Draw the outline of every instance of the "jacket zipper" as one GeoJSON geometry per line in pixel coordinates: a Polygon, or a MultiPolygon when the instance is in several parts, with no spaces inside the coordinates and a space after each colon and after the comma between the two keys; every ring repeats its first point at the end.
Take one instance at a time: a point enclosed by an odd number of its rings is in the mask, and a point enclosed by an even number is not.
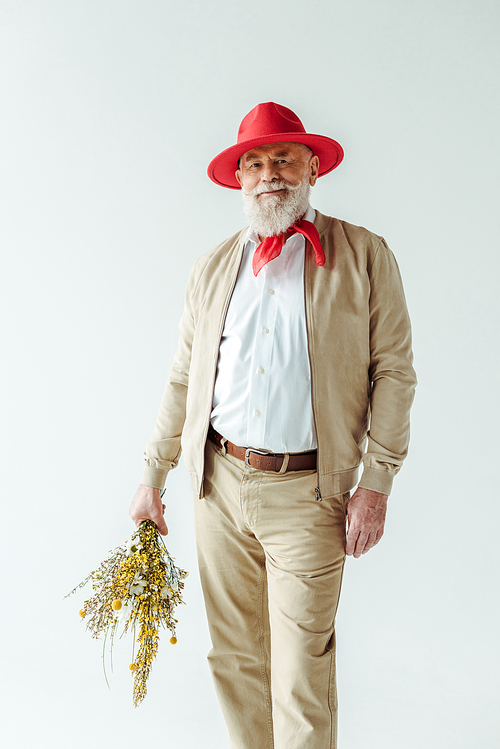
{"type": "MultiPolygon", "coordinates": [[[[315,402],[314,380],[313,373],[313,366],[310,349],[310,341],[312,341],[311,330],[312,323],[310,319],[310,306],[308,303],[308,275],[310,275],[307,270],[307,251],[304,254],[304,299],[306,323],[307,343],[307,349],[311,375],[311,404],[317,440],[317,465],[318,483],[319,485],[320,449],[320,444],[318,436],[315,402]]],[[[322,501],[319,486],[315,488],[315,501],[322,501]]],[[[306,242],[306,250],[307,248],[307,240],[306,242]]]]}

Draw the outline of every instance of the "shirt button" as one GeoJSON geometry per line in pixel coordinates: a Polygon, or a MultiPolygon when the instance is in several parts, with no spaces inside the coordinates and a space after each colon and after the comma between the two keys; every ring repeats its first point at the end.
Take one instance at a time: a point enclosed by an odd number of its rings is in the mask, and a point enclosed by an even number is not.
{"type": "Polygon", "coordinates": [[[258,370],[258,372],[262,374],[265,371],[263,367],[259,367],[258,370]]]}
{"type": "Polygon", "coordinates": [[[275,291],[274,289],[270,289],[268,290],[270,295],[274,295],[275,291]]]}
{"type": "Polygon", "coordinates": [[[269,329],[266,327],[265,326],[262,330],[262,331],[264,334],[268,334],[269,333],[269,329]]]}
{"type": "Polygon", "coordinates": [[[254,414],[256,417],[260,417],[261,416],[261,412],[259,410],[255,410],[254,414]]]}

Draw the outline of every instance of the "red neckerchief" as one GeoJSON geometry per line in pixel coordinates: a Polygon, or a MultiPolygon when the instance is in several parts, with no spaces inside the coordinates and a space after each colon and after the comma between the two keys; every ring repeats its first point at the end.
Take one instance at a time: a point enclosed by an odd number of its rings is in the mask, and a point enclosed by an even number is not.
{"type": "Polygon", "coordinates": [[[320,266],[324,265],[325,261],[324,251],[322,250],[318,232],[315,226],[312,222],[305,220],[300,220],[291,226],[289,230],[285,233],[277,236],[266,237],[255,250],[252,263],[254,275],[257,276],[261,269],[269,262],[279,256],[286,241],[289,237],[295,233],[302,234],[311,244],[314,250],[316,264],[320,266]]]}

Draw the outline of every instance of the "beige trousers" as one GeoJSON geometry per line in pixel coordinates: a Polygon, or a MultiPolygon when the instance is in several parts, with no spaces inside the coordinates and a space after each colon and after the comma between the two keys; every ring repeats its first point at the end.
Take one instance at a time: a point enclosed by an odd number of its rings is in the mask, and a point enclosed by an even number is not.
{"type": "Polygon", "coordinates": [[[195,518],[199,564],[212,645],[208,658],[218,696],[229,732],[231,749],[332,749],[336,748],[335,619],[345,558],[345,515],[349,494],[315,500],[316,471],[289,472],[281,475],[257,470],[218,449],[209,440],[206,450],[204,499],[195,499],[195,518]]]}

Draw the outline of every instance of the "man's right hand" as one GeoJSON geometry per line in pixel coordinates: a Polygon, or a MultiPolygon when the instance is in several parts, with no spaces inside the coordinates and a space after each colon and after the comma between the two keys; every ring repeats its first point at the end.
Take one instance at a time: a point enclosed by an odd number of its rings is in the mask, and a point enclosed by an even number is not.
{"type": "Polygon", "coordinates": [[[129,510],[129,514],[137,527],[145,520],[150,519],[155,523],[161,535],[168,535],[168,528],[165,522],[163,515],[165,511],[165,504],[162,504],[159,489],[151,487],[141,484],[136,493],[129,510]]]}

